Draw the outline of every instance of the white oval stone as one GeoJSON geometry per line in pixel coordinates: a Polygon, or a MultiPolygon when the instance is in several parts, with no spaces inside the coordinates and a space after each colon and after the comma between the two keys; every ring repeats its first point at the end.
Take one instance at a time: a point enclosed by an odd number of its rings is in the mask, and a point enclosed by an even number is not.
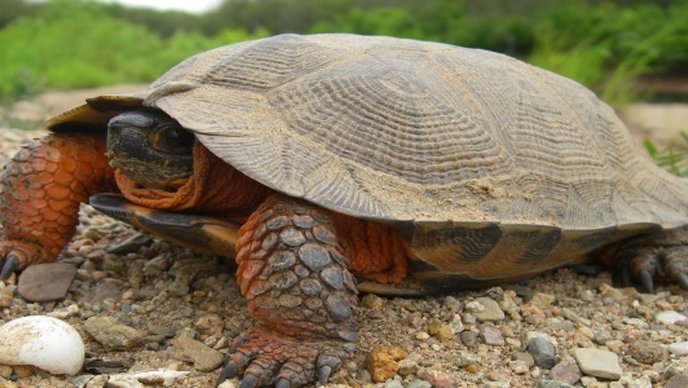
{"type": "Polygon", "coordinates": [[[683,356],[688,355],[688,341],[683,341],[685,342],[679,342],[670,344],[669,347],[669,351],[673,354],[677,356],[683,356]]]}
{"type": "Polygon", "coordinates": [[[0,326],[0,364],[11,365],[31,365],[54,374],[61,374],[76,375],[81,369],[84,362],[85,350],[84,344],[78,332],[68,324],[58,319],[46,316],[40,316],[36,315],[19,318],[0,326]]]}
{"type": "Polygon", "coordinates": [[[666,325],[672,324],[676,324],[678,322],[688,319],[685,315],[672,310],[667,310],[669,311],[664,311],[657,313],[655,317],[656,321],[666,325]]]}

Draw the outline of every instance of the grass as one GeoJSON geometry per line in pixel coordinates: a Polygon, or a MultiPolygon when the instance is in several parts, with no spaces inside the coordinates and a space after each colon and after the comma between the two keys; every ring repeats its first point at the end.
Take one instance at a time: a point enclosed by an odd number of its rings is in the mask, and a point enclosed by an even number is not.
{"type": "Polygon", "coordinates": [[[659,150],[651,140],[647,139],[644,141],[644,145],[648,153],[657,165],[666,169],[672,173],[678,176],[684,177],[688,176],[688,133],[684,132],[680,132],[681,142],[673,144],[662,150],[659,150]]]}
{"type": "Polygon", "coordinates": [[[250,34],[241,29],[224,30],[212,37],[192,32],[179,32],[167,37],[163,37],[141,25],[109,15],[99,8],[72,1],[54,1],[35,16],[18,18],[0,31],[0,103],[32,95],[47,88],[60,89],[80,88],[134,82],[151,82],[168,69],[190,55],[219,46],[266,35],[264,31],[250,34]]]}

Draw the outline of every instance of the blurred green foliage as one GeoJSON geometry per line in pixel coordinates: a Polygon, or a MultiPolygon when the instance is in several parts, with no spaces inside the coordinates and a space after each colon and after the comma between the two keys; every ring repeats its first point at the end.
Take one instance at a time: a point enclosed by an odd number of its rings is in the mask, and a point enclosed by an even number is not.
{"type": "Polygon", "coordinates": [[[196,31],[179,31],[166,35],[145,25],[126,18],[114,16],[110,8],[97,3],[68,0],[55,0],[36,10],[29,16],[17,18],[0,30],[0,100],[12,99],[32,94],[45,88],[76,88],[130,82],[149,82],[184,58],[196,53],[218,46],[267,35],[267,31],[257,30],[250,34],[240,28],[220,30],[210,37],[196,31]]]}
{"type": "Polygon", "coordinates": [[[645,147],[649,155],[659,166],[663,167],[675,175],[684,177],[688,176],[688,132],[680,132],[681,141],[670,145],[665,148],[660,150],[651,140],[647,139],[644,142],[645,147]]]}
{"type": "Polygon", "coordinates": [[[168,68],[191,54],[221,45],[282,32],[314,33],[319,32],[348,32],[397,36],[445,42],[464,46],[485,48],[510,54],[577,80],[596,90],[610,103],[623,103],[633,94],[634,79],[641,76],[683,72],[688,71],[688,0],[401,0],[226,0],[215,10],[202,15],[128,7],[82,0],[53,0],[46,3],[26,2],[19,0],[0,0],[0,100],[14,99],[47,88],[73,88],[127,82],[145,82],[153,80],[168,68]]]}

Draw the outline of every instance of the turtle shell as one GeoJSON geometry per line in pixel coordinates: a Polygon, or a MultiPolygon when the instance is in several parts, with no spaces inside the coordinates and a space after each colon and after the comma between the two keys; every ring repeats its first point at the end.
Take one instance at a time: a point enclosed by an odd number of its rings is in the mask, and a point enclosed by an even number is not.
{"type": "MultiPolygon", "coordinates": [[[[48,125],[57,130],[80,123],[101,128],[114,113],[137,105],[163,110],[194,134],[210,151],[253,179],[276,190],[338,212],[395,225],[419,253],[441,271],[450,272],[457,258],[467,263],[509,250],[520,251],[513,265],[524,266],[557,251],[560,256],[549,264],[540,262],[537,269],[562,263],[561,254],[575,256],[608,242],[655,227],[672,228],[688,223],[688,183],[659,169],[637,149],[623,124],[611,109],[586,88],[576,82],[498,53],[443,44],[384,37],[371,37],[343,34],[285,35],[231,45],[198,54],[177,65],[138,95],[102,96],[50,120],[48,125]]],[[[495,275],[491,265],[480,270],[495,275]]],[[[501,264],[500,274],[510,270],[501,264]]]]}

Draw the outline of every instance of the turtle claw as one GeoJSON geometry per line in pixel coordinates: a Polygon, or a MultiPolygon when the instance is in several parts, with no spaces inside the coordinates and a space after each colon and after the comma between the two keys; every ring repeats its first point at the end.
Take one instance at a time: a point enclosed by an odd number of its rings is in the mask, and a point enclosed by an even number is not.
{"type": "Polygon", "coordinates": [[[323,365],[325,366],[321,366],[318,370],[318,385],[324,385],[328,382],[332,369],[329,365],[323,365]]]}
{"type": "Polygon", "coordinates": [[[640,247],[636,246],[619,251],[616,255],[615,271],[612,275],[614,285],[622,287],[635,286],[639,291],[647,293],[654,293],[656,284],[662,282],[676,284],[688,291],[688,246],[682,245],[673,245],[661,246],[645,245],[640,247]]]}
{"type": "Polygon", "coordinates": [[[654,293],[654,285],[652,276],[649,271],[645,270],[641,270],[638,274],[639,278],[640,285],[641,285],[644,292],[649,293],[654,293]]]}
{"type": "Polygon", "coordinates": [[[284,378],[282,378],[278,380],[275,385],[275,388],[290,388],[291,386],[291,382],[288,380],[284,378]]]}
{"type": "Polygon", "coordinates": [[[0,281],[6,281],[13,273],[17,273],[23,270],[30,265],[40,263],[51,262],[55,260],[55,256],[48,253],[45,247],[36,242],[14,239],[7,239],[0,235],[0,281]]]}
{"type": "Polygon", "coordinates": [[[644,248],[637,251],[630,252],[629,250],[617,254],[617,259],[616,270],[613,276],[613,282],[615,286],[624,287],[632,286],[644,293],[654,293],[655,286],[655,282],[661,261],[660,250],[648,248],[644,248]]]}
{"type": "Polygon", "coordinates": [[[236,377],[238,373],[238,369],[236,365],[232,361],[228,361],[223,369],[220,374],[217,380],[216,379],[215,387],[217,387],[221,384],[226,380],[236,377]]]}
{"type": "Polygon", "coordinates": [[[20,266],[20,262],[18,257],[14,255],[9,255],[4,263],[0,272],[0,280],[4,281],[8,279],[11,275],[13,273],[19,270],[20,266]]]}
{"type": "Polygon", "coordinates": [[[243,374],[239,388],[248,388],[267,385],[283,388],[295,387],[316,382],[319,386],[327,383],[332,372],[341,366],[343,360],[349,357],[353,352],[353,346],[341,340],[304,340],[277,333],[267,328],[258,325],[246,330],[236,338],[226,359],[226,364],[217,381],[216,386],[220,384],[225,380],[243,374]]]}
{"type": "Polygon", "coordinates": [[[677,273],[679,274],[675,275],[675,280],[683,289],[688,291],[688,274],[684,273],[677,273]]]}
{"type": "Polygon", "coordinates": [[[253,375],[248,374],[243,377],[239,386],[239,388],[253,388],[257,386],[258,384],[258,379],[257,377],[253,375]]]}

